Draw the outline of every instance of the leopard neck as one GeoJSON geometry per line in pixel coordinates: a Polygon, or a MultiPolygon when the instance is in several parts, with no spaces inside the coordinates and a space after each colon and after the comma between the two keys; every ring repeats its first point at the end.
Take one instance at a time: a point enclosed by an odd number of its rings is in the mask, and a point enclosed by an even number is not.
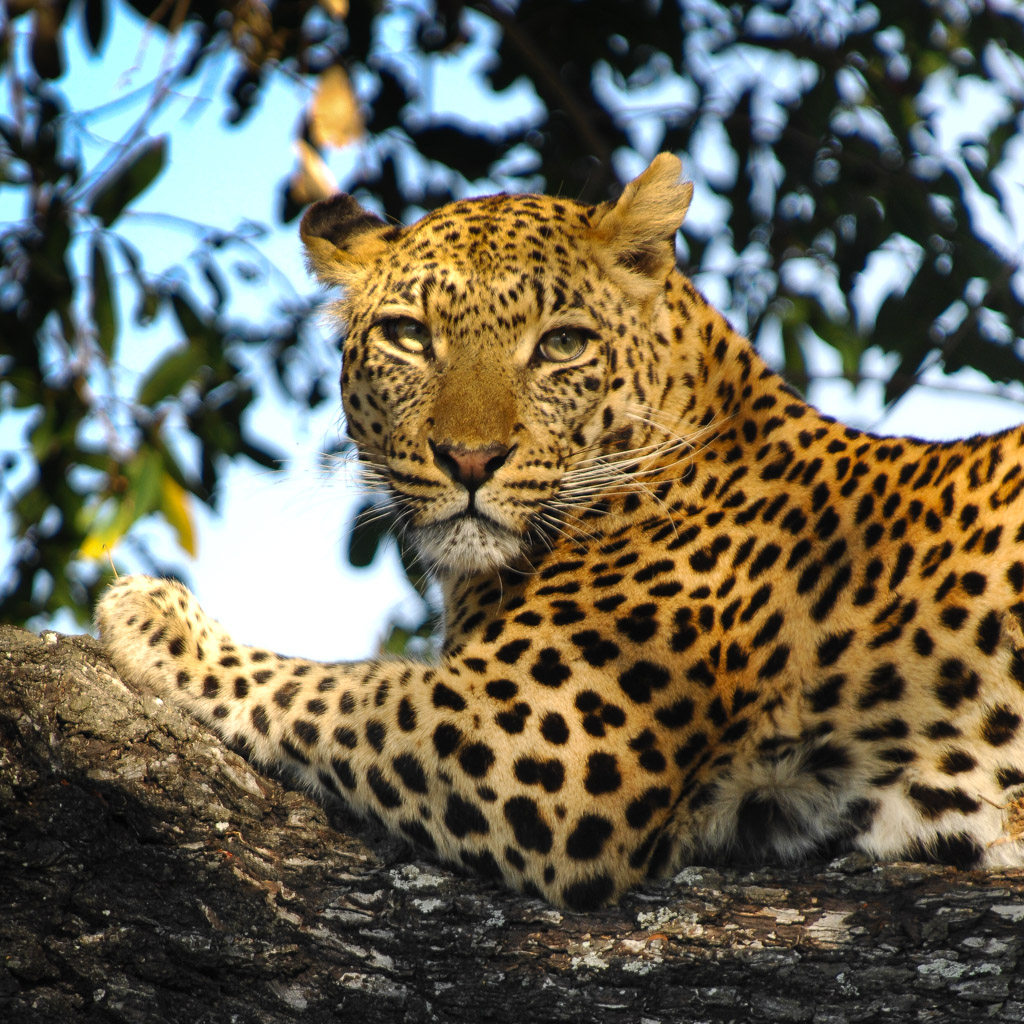
{"type": "MultiPolygon", "coordinates": [[[[721,503],[742,478],[747,497],[776,496],[781,488],[800,487],[801,474],[793,472],[801,453],[814,444],[834,452],[868,436],[819,412],[765,363],[748,340],[734,330],[728,320],[710,305],[685,276],[673,272],[665,295],[671,319],[672,358],[664,376],[659,428],[679,443],[669,446],[645,470],[644,487],[664,510],[721,503]]],[[[656,511],[647,500],[637,512],[642,515],[656,511]]]]}

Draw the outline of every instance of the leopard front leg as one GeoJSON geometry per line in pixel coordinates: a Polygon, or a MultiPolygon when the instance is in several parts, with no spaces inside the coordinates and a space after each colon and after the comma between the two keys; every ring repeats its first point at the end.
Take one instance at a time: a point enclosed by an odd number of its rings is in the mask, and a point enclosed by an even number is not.
{"type": "MultiPolygon", "coordinates": [[[[638,781],[617,771],[612,758],[586,760],[574,752],[570,738],[568,697],[545,693],[544,706],[489,697],[486,679],[468,679],[455,665],[430,666],[396,660],[328,664],[283,656],[235,643],[221,625],[207,617],[187,589],[173,581],[128,576],[115,583],[97,606],[97,622],[114,664],[123,676],[140,682],[183,707],[230,741],[243,741],[259,762],[287,767],[307,783],[378,819],[441,859],[505,880],[510,886],[574,909],[588,909],[612,901],[643,878],[661,826],[654,813],[643,831],[625,825],[625,808],[646,799],[638,781]]],[[[503,689],[516,689],[512,680],[502,680],[503,689]]]]}

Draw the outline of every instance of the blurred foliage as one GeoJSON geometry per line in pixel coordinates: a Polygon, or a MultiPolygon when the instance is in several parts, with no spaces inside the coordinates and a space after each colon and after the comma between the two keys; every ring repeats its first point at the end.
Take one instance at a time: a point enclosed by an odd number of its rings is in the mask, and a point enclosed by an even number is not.
{"type": "MultiPolygon", "coordinates": [[[[398,221],[470,192],[521,189],[556,191],[591,202],[609,197],[661,148],[684,154],[698,195],[683,237],[688,265],[754,340],[779,339],[790,379],[807,383],[807,341],[816,335],[839,353],[844,375],[857,382],[869,345],[896,356],[884,397],[892,404],[928,369],[973,367],[998,383],[1023,379],[1024,293],[1018,251],[990,236],[1014,234],[1004,214],[1007,163],[1020,136],[1024,95],[1024,18],[1018,5],[968,0],[714,2],[710,0],[523,0],[504,3],[414,0],[392,5],[352,0],[233,4],[85,0],[77,4],[10,2],[0,26],[0,77],[8,115],[0,120],[0,187],[20,197],[21,218],[0,226],[0,414],[26,414],[30,452],[0,464],[0,487],[16,539],[14,559],[0,578],[0,619],[18,622],[67,607],[84,620],[107,571],[96,556],[149,516],[162,517],[190,551],[192,501],[212,503],[225,458],[243,457],[274,466],[278,455],[246,420],[255,385],[246,353],[259,345],[287,399],[307,408],[334,397],[330,380],[294,373],[316,302],[284,302],[268,324],[240,320],[230,300],[246,274],[225,274],[221,254],[258,240],[260,226],[212,227],[202,235],[188,275],[170,272],[123,237],[124,216],[160,175],[171,175],[166,142],[151,129],[166,97],[218,60],[231,67],[222,87],[228,129],[260,117],[261,96],[278,75],[308,83],[312,99],[297,131],[298,164],[280,188],[278,211],[284,222],[336,185],[329,168],[332,148],[359,146],[360,157],[337,184],[398,221]],[[151,22],[151,32],[179,35],[188,48],[153,86],[145,112],[105,158],[86,167],[75,144],[76,104],[61,87],[72,31],[96,59],[107,59],[111,25],[131,9],[151,22]],[[522,96],[521,113],[507,119],[434,108],[432,72],[483,39],[488,58],[467,74],[466,97],[522,96]],[[171,316],[180,341],[126,389],[117,368],[148,323],[171,316]],[[129,281],[129,304],[113,281],[129,281]]],[[[367,565],[381,548],[385,526],[358,520],[350,532],[350,561],[367,565]]],[[[400,650],[416,629],[387,641],[400,650]]],[[[422,591],[426,584],[410,562],[409,575],[422,591]]]]}

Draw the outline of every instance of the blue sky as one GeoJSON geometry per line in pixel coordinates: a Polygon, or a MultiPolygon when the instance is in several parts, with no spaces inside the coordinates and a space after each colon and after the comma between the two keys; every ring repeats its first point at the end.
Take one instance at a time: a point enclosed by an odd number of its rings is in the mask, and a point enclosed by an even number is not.
{"type": "MultiPolygon", "coordinates": [[[[277,474],[240,462],[225,472],[219,516],[195,504],[199,556],[188,570],[203,605],[245,642],[324,659],[355,659],[372,654],[389,617],[404,612],[415,620],[419,607],[400,574],[393,549],[366,570],[352,570],[342,557],[346,525],[359,498],[357,482],[345,471],[326,479],[318,468],[318,452],[332,445],[342,428],[337,404],[306,414],[286,405],[269,388],[253,413],[256,430],[291,457],[292,468],[277,474]]],[[[306,84],[277,75],[263,95],[257,113],[240,129],[225,130],[219,83],[208,75],[168,103],[151,130],[170,134],[170,165],[130,215],[116,226],[143,251],[151,269],[186,261],[196,239],[187,226],[161,216],[166,210],[201,223],[230,229],[247,218],[271,225],[280,181],[293,167],[292,141],[297,121],[311,94],[306,84]]],[[[140,112],[131,95],[173,62],[174,45],[118,8],[113,35],[101,61],[87,58],[76,31],[68,32],[70,76],[58,84],[78,109],[124,99],[82,123],[81,144],[87,159],[97,160],[140,112]]],[[[884,432],[943,438],[996,429],[1024,420],[1024,404],[919,388],[883,418],[880,385],[814,384],[809,398],[825,411],[851,423],[884,432]]],[[[311,292],[302,264],[295,224],[274,231],[259,247],[274,269],[259,285],[236,292],[254,322],[273,296],[311,292]]],[[[409,73],[428,74],[431,108],[481,112],[486,98],[466,91],[466,82],[487,50],[482,38],[458,57],[409,73]]],[[[120,350],[120,371],[129,382],[176,340],[167,317],[152,328],[135,333],[120,350]]],[[[149,523],[142,532],[170,564],[186,562],[166,527],[149,523]]],[[[0,451],[22,450],[24,419],[10,416],[0,426],[0,451]]],[[[531,102],[528,90],[519,90],[485,115],[494,120],[520,115],[531,102]]],[[[839,373],[838,357],[822,344],[813,351],[813,367],[824,374],[839,373]]],[[[338,355],[324,338],[311,349],[335,377],[338,355]]],[[[355,146],[332,157],[332,167],[339,175],[362,155],[355,146]]],[[[960,387],[985,389],[987,380],[967,372],[956,379],[960,387]]],[[[9,556],[10,544],[0,515],[0,566],[9,556]]],[[[0,220],[22,213],[0,195],[0,220]]],[[[877,357],[865,368],[882,376],[893,367],[877,357]]],[[[130,548],[118,550],[119,565],[134,566],[130,548]]],[[[1015,178],[1019,201],[1024,174],[1024,155],[1015,178]]],[[[1001,241],[1021,250],[1020,232],[1001,241]]],[[[703,201],[699,187],[692,204],[698,212],[703,201]]],[[[635,137],[641,145],[645,132],[639,121],[635,137]]],[[[951,381],[936,374],[932,382],[948,386],[951,381]]],[[[400,44],[401,21],[392,28],[400,44]]],[[[628,171],[643,169],[641,158],[628,171]]]]}

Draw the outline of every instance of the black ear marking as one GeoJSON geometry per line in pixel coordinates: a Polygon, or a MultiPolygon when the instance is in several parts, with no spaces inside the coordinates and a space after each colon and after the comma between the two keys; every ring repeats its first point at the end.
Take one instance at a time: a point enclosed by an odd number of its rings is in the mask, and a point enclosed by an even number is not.
{"type": "Polygon", "coordinates": [[[664,256],[663,247],[658,247],[652,244],[639,246],[617,253],[614,261],[625,269],[654,277],[664,262],[664,256]]]}
{"type": "Polygon", "coordinates": [[[365,232],[385,227],[385,222],[378,216],[366,210],[348,193],[339,193],[326,199],[316,202],[307,209],[300,224],[300,234],[305,241],[315,238],[323,239],[340,250],[347,249],[352,238],[365,232]]]}
{"type": "Polygon", "coordinates": [[[591,226],[592,237],[598,242],[605,259],[614,269],[627,271],[632,276],[631,287],[645,287],[653,294],[661,285],[675,264],[674,237],[687,212],[693,189],[691,184],[681,181],[682,164],[673,154],[661,153],[643,173],[627,185],[618,200],[598,207],[591,226]]]}
{"type": "Polygon", "coordinates": [[[309,206],[300,223],[300,234],[306,251],[307,265],[323,284],[347,287],[361,270],[384,252],[388,246],[403,229],[399,227],[388,227],[380,217],[362,207],[351,195],[340,193],[309,206]]]}

